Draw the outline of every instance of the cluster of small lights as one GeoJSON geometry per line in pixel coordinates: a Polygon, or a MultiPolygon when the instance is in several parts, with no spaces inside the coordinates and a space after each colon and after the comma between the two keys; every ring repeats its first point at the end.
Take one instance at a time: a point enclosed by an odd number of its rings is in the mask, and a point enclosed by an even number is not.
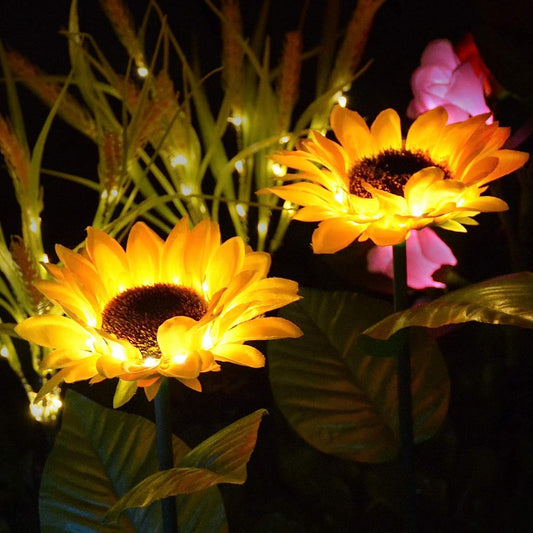
{"type": "Polygon", "coordinates": [[[170,162],[173,167],[176,167],[180,165],[186,165],[187,163],[187,157],[182,154],[178,154],[176,155],[175,155],[170,158],[170,162]]]}
{"type": "Polygon", "coordinates": [[[109,190],[105,189],[104,189],[101,194],[101,198],[104,200],[113,200],[117,198],[119,193],[116,187],[113,188],[109,190]]]}
{"type": "Polygon", "coordinates": [[[29,393],[30,405],[30,412],[33,418],[39,422],[48,423],[55,421],[62,406],[62,401],[60,397],[59,388],[47,394],[39,403],[32,403],[37,393],[33,392],[29,393]]]}

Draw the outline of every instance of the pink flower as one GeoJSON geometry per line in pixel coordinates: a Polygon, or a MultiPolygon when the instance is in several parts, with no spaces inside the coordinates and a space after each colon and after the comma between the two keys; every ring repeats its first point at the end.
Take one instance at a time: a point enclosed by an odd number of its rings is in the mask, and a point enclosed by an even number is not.
{"type": "MultiPolygon", "coordinates": [[[[437,235],[431,228],[427,227],[417,231],[413,231],[406,242],[407,268],[407,283],[409,287],[416,289],[423,289],[428,287],[445,288],[444,284],[433,280],[432,274],[444,265],[457,265],[457,260],[451,250],[437,235]]],[[[393,273],[392,246],[376,246],[370,250],[367,256],[367,267],[370,272],[383,274],[392,279],[393,273]]]]}
{"type": "MultiPolygon", "coordinates": [[[[430,42],[425,49],[421,57],[421,65],[412,73],[411,84],[414,98],[410,103],[407,110],[407,115],[412,119],[429,110],[442,105],[448,111],[448,124],[463,121],[472,116],[491,112],[485,100],[482,75],[477,75],[470,61],[461,62],[456,54],[450,41],[445,39],[439,39],[430,42]]],[[[492,117],[488,117],[487,123],[492,123],[492,117]]]]}

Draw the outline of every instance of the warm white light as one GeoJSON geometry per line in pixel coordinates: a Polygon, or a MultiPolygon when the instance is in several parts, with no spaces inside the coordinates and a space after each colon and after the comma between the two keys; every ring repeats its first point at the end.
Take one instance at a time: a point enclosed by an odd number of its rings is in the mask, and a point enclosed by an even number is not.
{"type": "Polygon", "coordinates": [[[62,406],[62,402],[59,393],[58,389],[47,394],[39,403],[36,404],[32,403],[37,393],[33,392],[29,393],[30,403],[30,413],[36,421],[47,423],[56,420],[59,411],[62,406]]]}
{"type": "Polygon", "coordinates": [[[148,69],[144,66],[140,66],[139,68],[138,66],[137,72],[139,76],[139,77],[143,78],[147,76],[149,72],[148,69]]]}
{"type": "Polygon", "coordinates": [[[179,365],[185,363],[187,359],[187,354],[185,353],[181,353],[183,354],[175,354],[173,357],[174,364],[175,363],[179,365]]]}
{"type": "Polygon", "coordinates": [[[236,205],[236,210],[237,214],[241,217],[244,217],[246,214],[246,210],[244,205],[240,203],[236,205]]]}
{"type": "Polygon", "coordinates": [[[338,105],[342,107],[346,107],[347,103],[347,98],[340,92],[336,94],[336,98],[338,105]]]}
{"type": "Polygon", "coordinates": [[[154,357],[146,357],[143,361],[143,366],[147,368],[152,368],[158,365],[159,361],[159,359],[154,357]]]}
{"type": "Polygon", "coordinates": [[[334,197],[336,201],[342,204],[344,204],[346,198],[346,194],[342,187],[337,187],[334,193],[334,197]]]}
{"type": "Polygon", "coordinates": [[[186,165],[187,163],[187,159],[183,154],[180,154],[173,156],[170,158],[170,162],[173,167],[176,167],[180,165],[186,165]]]}
{"type": "Polygon", "coordinates": [[[275,176],[279,177],[283,177],[286,173],[286,167],[276,162],[275,161],[272,165],[272,171],[275,176]]]}
{"type": "Polygon", "coordinates": [[[235,164],[235,166],[236,170],[240,173],[242,173],[244,168],[244,164],[243,160],[238,160],[235,164]]]}
{"type": "Polygon", "coordinates": [[[41,258],[41,262],[45,264],[48,264],[49,262],[49,258],[47,254],[45,253],[44,253],[41,258]]]}
{"type": "Polygon", "coordinates": [[[202,341],[202,348],[205,350],[209,350],[213,347],[214,343],[214,342],[210,334],[210,330],[208,329],[203,336],[202,341]]]}

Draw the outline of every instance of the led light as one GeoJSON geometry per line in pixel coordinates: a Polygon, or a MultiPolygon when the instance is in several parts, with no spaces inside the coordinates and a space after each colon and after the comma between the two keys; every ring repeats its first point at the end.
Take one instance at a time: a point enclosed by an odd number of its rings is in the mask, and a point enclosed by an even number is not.
{"type": "Polygon", "coordinates": [[[186,165],[187,163],[187,158],[183,155],[181,153],[170,158],[170,162],[173,167],[176,167],[180,165],[186,165]]]}
{"type": "Polygon", "coordinates": [[[246,214],[246,210],[244,205],[240,203],[236,205],[236,212],[237,212],[239,216],[244,217],[246,214]]]}
{"type": "Polygon", "coordinates": [[[238,172],[241,173],[243,172],[244,166],[243,160],[239,160],[235,163],[235,167],[238,172]]]}
{"type": "Polygon", "coordinates": [[[137,75],[138,73],[139,77],[143,78],[147,76],[149,72],[147,68],[144,66],[139,66],[137,70],[137,75]]]}
{"type": "Polygon", "coordinates": [[[29,228],[31,232],[36,233],[38,233],[40,224],[40,219],[37,217],[31,217],[30,220],[29,228]]]}
{"type": "Polygon", "coordinates": [[[33,418],[39,422],[47,423],[56,420],[58,413],[62,406],[62,401],[59,394],[59,388],[47,394],[38,404],[32,403],[37,393],[33,392],[29,393],[30,405],[30,412],[33,418]]]}
{"type": "Polygon", "coordinates": [[[3,345],[0,349],[0,356],[7,358],[8,358],[9,354],[9,350],[8,350],[7,346],[3,345]]]}
{"type": "Polygon", "coordinates": [[[181,193],[185,196],[189,196],[193,192],[193,188],[189,185],[185,184],[182,183],[180,186],[181,193]]]}
{"type": "Polygon", "coordinates": [[[239,115],[235,115],[237,116],[229,117],[228,117],[227,121],[231,123],[235,126],[238,127],[242,125],[243,120],[241,116],[239,115]]]}
{"type": "Polygon", "coordinates": [[[272,171],[275,176],[279,177],[283,177],[286,173],[286,167],[276,162],[275,161],[272,165],[272,171]]]}
{"type": "Polygon", "coordinates": [[[146,357],[143,361],[143,366],[147,368],[152,368],[158,365],[160,360],[158,358],[152,357],[146,357]]]}
{"type": "Polygon", "coordinates": [[[346,105],[348,102],[347,98],[340,92],[335,95],[335,99],[336,99],[338,104],[342,107],[346,107],[346,105]]]}
{"type": "Polygon", "coordinates": [[[259,235],[262,236],[266,235],[268,228],[268,223],[263,221],[261,222],[259,222],[257,226],[257,230],[259,235]]]}
{"type": "Polygon", "coordinates": [[[210,333],[210,329],[208,329],[203,336],[202,341],[202,348],[205,350],[209,350],[213,347],[214,343],[210,333]]]}
{"type": "Polygon", "coordinates": [[[279,143],[281,144],[285,144],[285,143],[289,142],[290,138],[290,136],[288,135],[284,135],[279,139],[279,143]]]}

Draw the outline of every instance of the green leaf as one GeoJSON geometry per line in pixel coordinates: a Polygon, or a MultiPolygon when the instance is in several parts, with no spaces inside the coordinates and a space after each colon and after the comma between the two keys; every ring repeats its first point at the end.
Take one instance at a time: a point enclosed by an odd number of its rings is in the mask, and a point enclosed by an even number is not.
{"type": "Polygon", "coordinates": [[[116,520],[124,509],[134,507],[144,507],[159,499],[180,494],[188,494],[202,491],[220,483],[244,484],[246,477],[246,466],[254,449],[260,422],[267,410],[261,409],[235,422],[204,441],[187,454],[179,463],[178,467],[154,474],[137,485],[114,505],[107,515],[106,520],[111,522],[116,520]]]}
{"type": "Polygon", "coordinates": [[[440,297],[429,303],[417,306],[391,315],[365,330],[364,334],[377,339],[386,339],[396,332],[404,328],[412,326],[421,326],[431,328],[439,327],[449,324],[455,324],[473,321],[491,324],[511,325],[526,328],[533,328],[533,272],[523,272],[499,277],[488,280],[454,291],[440,297]]]}
{"type": "MultiPolygon", "coordinates": [[[[378,463],[394,458],[399,449],[399,440],[397,403],[396,358],[372,357],[361,350],[357,343],[358,335],[372,323],[389,313],[391,308],[388,303],[359,294],[301,289],[303,299],[285,308],[280,314],[302,328],[304,335],[298,339],[285,339],[269,343],[268,358],[271,383],[275,400],[291,426],[310,444],[323,452],[356,461],[378,463]]],[[[414,432],[416,443],[435,435],[446,415],[449,399],[449,379],[444,362],[435,342],[421,330],[414,330],[410,338],[414,432]]]]}
{"type": "MultiPolygon", "coordinates": [[[[69,390],[66,395],[62,426],[45,466],[40,493],[40,509],[41,531],[45,533],[55,533],[64,531],[89,532],[162,532],[160,504],[141,509],[130,509],[120,517],[118,524],[102,524],[106,513],[125,493],[138,483],[158,470],[155,442],[155,425],[142,417],[102,407],[83,396],[69,390]]],[[[213,487],[200,494],[180,496],[177,503],[180,533],[224,533],[228,530],[222,501],[217,488],[213,487]]],[[[173,445],[176,465],[190,450],[182,441],[174,436],[173,445]]]]}

